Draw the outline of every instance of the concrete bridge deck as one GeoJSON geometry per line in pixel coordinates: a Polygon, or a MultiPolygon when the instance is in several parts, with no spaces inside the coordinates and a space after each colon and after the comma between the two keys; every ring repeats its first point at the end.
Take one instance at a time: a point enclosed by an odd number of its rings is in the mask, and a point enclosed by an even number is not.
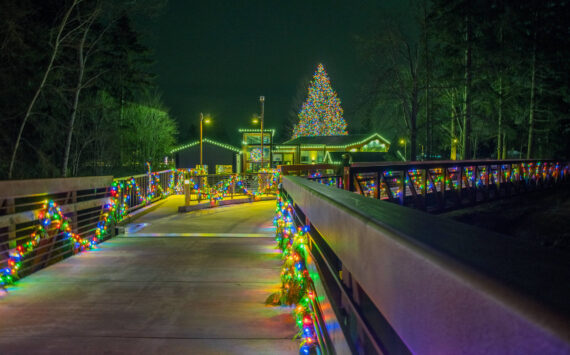
{"type": "Polygon", "coordinates": [[[172,196],[157,209],[137,220],[127,229],[127,233],[101,244],[99,249],[69,258],[25,278],[0,297],[0,354],[56,353],[60,354],[91,353],[141,354],[145,353],[178,354],[290,354],[298,352],[298,345],[292,339],[295,329],[290,309],[263,305],[266,297],[279,287],[280,254],[275,251],[271,222],[275,205],[273,201],[228,206],[182,214],[175,213],[181,197],[172,196]]]}

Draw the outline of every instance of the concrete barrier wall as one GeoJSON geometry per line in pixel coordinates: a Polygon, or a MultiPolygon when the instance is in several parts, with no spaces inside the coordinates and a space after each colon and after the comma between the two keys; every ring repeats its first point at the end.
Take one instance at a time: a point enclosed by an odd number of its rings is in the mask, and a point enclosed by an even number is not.
{"type": "Polygon", "coordinates": [[[296,177],[283,177],[283,187],[295,203],[303,212],[410,350],[418,354],[568,354],[570,350],[570,303],[568,299],[568,282],[570,278],[570,263],[566,255],[522,243],[515,239],[400,206],[379,201],[296,177]]]}

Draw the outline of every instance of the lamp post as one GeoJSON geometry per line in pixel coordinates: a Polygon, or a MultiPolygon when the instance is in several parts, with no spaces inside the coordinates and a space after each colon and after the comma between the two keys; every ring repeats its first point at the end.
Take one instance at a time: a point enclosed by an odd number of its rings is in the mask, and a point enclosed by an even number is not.
{"type": "Polygon", "coordinates": [[[404,146],[405,152],[404,156],[407,161],[407,141],[403,138],[402,137],[399,141],[399,144],[404,146]]]}
{"type": "Polygon", "coordinates": [[[207,115],[205,118],[202,112],[200,114],[200,168],[202,168],[203,164],[203,122],[207,123],[206,124],[210,123],[210,119],[207,115]]]}
{"type": "Polygon", "coordinates": [[[263,148],[264,138],[263,126],[264,118],[264,104],[265,98],[264,96],[260,96],[259,101],[260,99],[261,107],[260,123],[261,133],[261,167],[259,168],[263,169],[263,164],[264,152],[263,148]]]}

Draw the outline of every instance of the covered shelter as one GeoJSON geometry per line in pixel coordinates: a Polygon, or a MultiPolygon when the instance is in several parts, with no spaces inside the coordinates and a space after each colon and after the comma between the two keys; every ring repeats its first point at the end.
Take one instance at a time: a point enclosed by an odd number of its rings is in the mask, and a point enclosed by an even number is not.
{"type": "Polygon", "coordinates": [[[325,162],[325,157],[327,153],[340,152],[388,152],[391,142],[378,133],[370,133],[368,134],[357,134],[333,136],[311,136],[299,137],[287,141],[279,145],[274,146],[273,153],[273,160],[279,164],[285,165],[290,164],[313,164],[325,162]]]}
{"type": "MultiPolygon", "coordinates": [[[[241,172],[241,162],[242,150],[229,144],[219,142],[208,138],[203,138],[203,151],[202,155],[203,165],[207,166],[207,172],[210,174],[233,173],[237,173],[241,172]]],[[[192,142],[182,145],[173,149],[170,153],[174,156],[176,167],[185,169],[192,168],[196,168],[200,163],[200,141],[197,140],[192,142]]]]}

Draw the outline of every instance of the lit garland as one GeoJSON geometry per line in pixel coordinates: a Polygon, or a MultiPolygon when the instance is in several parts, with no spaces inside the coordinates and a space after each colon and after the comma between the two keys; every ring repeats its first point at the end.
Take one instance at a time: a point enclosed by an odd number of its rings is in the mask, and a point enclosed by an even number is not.
{"type": "Polygon", "coordinates": [[[329,78],[322,64],[319,63],[308,88],[308,96],[299,113],[299,123],[294,127],[292,139],[302,136],[324,136],[347,135],[347,125],[343,117],[343,110],[336,92],[332,89],[329,78]]]}
{"type": "MultiPolygon", "coordinates": [[[[0,271],[0,286],[11,284],[19,278],[18,271],[27,257],[36,250],[41,241],[62,235],[65,240],[69,240],[74,253],[76,253],[94,248],[108,233],[108,228],[111,222],[120,222],[127,216],[131,200],[134,199],[138,205],[147,205],[155,200],[174,194],[182,192],[185,173],[191,175],[190,180],[195,189],[200,193],[200,186],[193,178],[200,177],[203,181],[202,188],[208,188],[204,169],[174,169],[169,172],[166,191],[162,187],[159,172],[148,173],[149,183],[146,196],[144,196],[139,185],[134,177],[127,179],[114,181],[110,188],[110,198],[109,203],[105,204],[99,221],[90,235],[84,238],[77,234],[72,232],[70,219],[64,216],[59,206],[53,201],[45,201],[44,205],[38,216],[39,223],[27,242],[9,251],[8,266],[0,271]]],[[[232,184],[240,189],[246,194],[256,198],[261,194],[276,190],[279,182],[279,170],[273,169],[262,171],[268,174],[272,174],[271,183],[259,190],[254,192],[247,189],[241,177],[234,175],[213,187],[208,189],[212,200],[218,201],[227,195],[228,188],[232,184]]]]}
{"type": "Polygon", "coordinates": [[[279,248],[282,252],[283,267],[281,273],[281,290],[268,298],[268,303],[290,305],[294,305],[294,316],[299,330],[297,337],[301,338],[300,354],[314,354],[319,353],[315,325],[314,327],[315,316],[313,305],[315,294],[312,288],[312,281],[306,266],[308,254],[308,236],[309,226],[296,226],[294,219],[294,211],[291,203],[285,200],[282,194],[278,195],[276,213],[274,220],[274,224],[276,228],[276,239],[279,248]]]}
{"type": "Polygon", "coordinates": [[[239,175],[232,175],[227,179],[220,181],[209,189],[208,198],[216,204],[225,197],[227,197],[229,193],[230,187],[234,186],[234,193],[236,188],[240,191],[254,199],[258,199],[260,195],[272,192],[277,190],[280,179],[280,170],[276,169],[260,169],[258,176],[258,185],[260,188],[256,191],[249,190],[246,186],[245,182],[239,175]],[[269,182],[264,181],[267,175],[271,174],[271,178],[269,182]]]}
{"type": "Polygon", "coordinates": [[[105,205],[101,218],[93,232],[90,236],[83,238],[71,230],[71,220],[64,216],[59,206],[53,201],[45,201],[42,209],[39,213],[38,218],[39,223],[36,227],[35,231],[31,233],[30,240],[18,246],[9,252],[9,257],[7,265],[0,273],[0,286],[11,284],[20,278],[18,271],[27,257],[34,252],[43,240],[54,238],[60,235],[71,244],[73,253],[77,253],[94,248],[104,237],[107,234],[108,226],[112,219],[111,216],[114,212],[116,208],[113,199],[109,204],[105,205]]]}
{"type": "MultiPolygon", "coordinates": [[[[483,189],[487,184],[512,183],[524,181],[528,184],[532,179],[537,183],[547,180],[549,176],[555,179],[563,175],[568,168],[561,167],[559,163],[553,164],[546,164],[539,161],[519,164],[483,165],[466,166],[462,167],[454,166],[443,168],[429,168],[429,180],[422,169],[407,169],[407,175],[404,179],[404,188],[414,187],[417,194],[423,194],[425,189],[432,193],[469,188],[474,189],[483,189]],[[444,173],[447,168],[447,175],[444,173]]],[[[380,191],[380,199],[388,199],[391,193],[392,197],[397,198],[402,196],[402,171],[386,171],[379,172],[383,178],[379,185],[375,178],[375,174],[367,173],[356,175],[363,195],[369,197],[376,197],[378,187],[380,191]]],[[[335,185],[324,177],[320,179],[314,181],[334,186],[335,185]]],[[[319,175],[311,175],[313,179],[319,175]]]]}

